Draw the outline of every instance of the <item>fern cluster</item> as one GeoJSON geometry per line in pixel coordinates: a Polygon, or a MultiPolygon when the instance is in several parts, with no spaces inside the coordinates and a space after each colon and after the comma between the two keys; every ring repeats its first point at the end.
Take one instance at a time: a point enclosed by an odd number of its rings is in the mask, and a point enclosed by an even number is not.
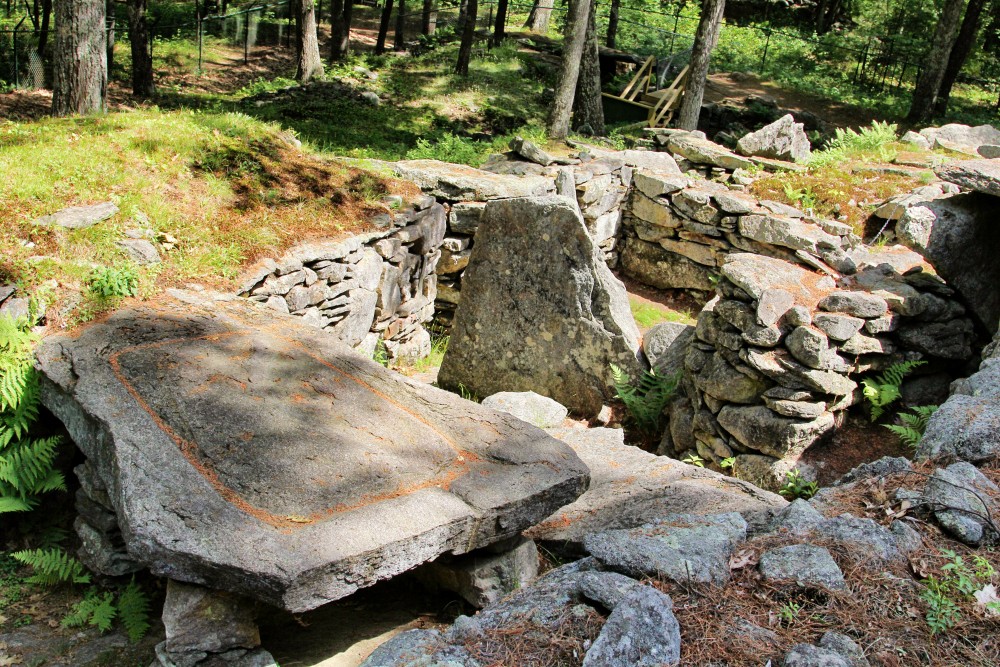
{"type": "Polygon", "coordinates": [[[114,592],[99,592],[92,588],[85,596],[62,621],[63,627],[81,627],[85,625],[91,625],[106,633],[118,618],[132,642],[139,642],[149,629],[150,603],[149,598],[139,585],[133,579],[118,596],[116,604],[114,592]]]}
{"type": "Polygon", "coordinates": [[[659,428],[663,411],[675,394],[679,379],[675,376],[664,376],[656,374],[655,369],[642,372],[636,384],[632,384],[632,380],[628,374],[618,366],[611,364],[611,372],[617,396],[625,405],[639,429],[654,434],[659,428]]]}
{"type": "Polygon", "coordinates": [[[823,167],[850,159],[870,159],[878,161],[885,161],[895,156],[895,152],[890,145],[897,140],[898,126],[885,122],[874,121],[871,126],[862,128],[858,132],[850,128],[845,129],[837,128],[834,137],[822,151],[814,152],[809,162],[811,167],[823,167]]]}
{"type": "Polygon", "coordinates": [[[862,381],[864,398],[869,402],[871,410],[871,420],[875,421],[883,415],[886,408],[901,397],[901,385],[906,375],[916,368],[925,364],[925,361],[904,361],[892,365],[883,373],[873,378],[867,378],[862,381]]]}
{"type": "Polygon", "coordinates": [[[913,406],[909,412],[902,412],[898,414],[901,424],[887,424],[883,426],[899,436],[903,443],[915,450],[924,434],[930,419],[939,406],[913,406]]]}
{"type": "Polygon", "coordinates": [[[37,339],[31,332],[27,320],[16,321],[0,315],[0,513],[31,510],[37,503],[37,496],[50,491],[65,489],[64,476],[53,468],[59,442],[57,438],[33,439],[29,432],[38,415],[39,403],[38,377],[33,365],[33,352],[37,339]]]}
{"type": "Polygon", "coordinates": [[[55,548],[27,550],[11,553],[14,559],[33,568],[34,574],[25,581],[29,583],[44,585],[53,585],[64,582],[73,583],[90,583],[90,576],[85,571],[81,563],[61,549],[55,548]]]}

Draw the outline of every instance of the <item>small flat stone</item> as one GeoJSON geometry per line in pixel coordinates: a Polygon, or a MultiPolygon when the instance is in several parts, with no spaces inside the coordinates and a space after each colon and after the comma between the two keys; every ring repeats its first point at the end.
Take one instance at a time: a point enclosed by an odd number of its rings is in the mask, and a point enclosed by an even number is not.
{"type": "Polygon", "coordinates": [[[69,207],[50,215],[41,217],[35,220],[34,224],[42,226],[56,226],[71,229],[81,229],[90,227],[110,218],[120,210],[112,201],[88,206],[69,207]]]}
{"type": "Polygon", "coordinates": [[[830,312],[841,313],[867,319],[880,317],[888,312],[888,304],[884,298],[866,292],[848,291],[838,291],[823,298],[818,305],[820,309],[830,312]]]}
{"type": "Polygon", "coordinates": [[[558,426],[565,420],[568,414],[567,408],[551,398],[530,391],[526,392],[502,392],[494,394],[482,400],[481,404],[486,407],[508,413],[521,420],[543,429],[558,426]]]}
{"type": "Polygon", "coordinates": [[[828,551],[822,547],[806,544],[797,544],[769,550],[762,554],[758,568],[765,580],[772,582],[794,581],[798,587],[810,589],[821,589],[841,591],[847,588],[842,572],[828,551]]]}
{"type": "Polygon", "coordinates": [[[677,665],[680,660],[681,637],[679,625],[672,611],[673,605],[670,597],[649,586],[639,586],[629,593],[614,609],[584,658],[582,667],[608,667],[612,665],[628,665],[632,667],[663,667],[677,665]]]}

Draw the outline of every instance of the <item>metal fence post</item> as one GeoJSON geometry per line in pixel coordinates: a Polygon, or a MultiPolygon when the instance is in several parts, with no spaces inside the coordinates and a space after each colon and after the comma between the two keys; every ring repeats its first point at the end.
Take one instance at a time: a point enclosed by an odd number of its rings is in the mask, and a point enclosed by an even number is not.
{"type": "Polygon", "coordinates": [[[760,68],[762,74],[766,67],[767,58],[769,47],[769,43],[771,35],[771,29],[769,25],[765,32],[766,36],[764,48],[760,68]]]}
{"type": "Polygon", "coordinates": [[[199,15],[197,23],[198,53],[198,71],[199,77],[203,72],[203,18],[199,15]]]}
{"type": "Polygon", "coordinates": [[[21,23],[18,23],[13,32],[13,62],[14,60],[13,78],[14,88],[19,89],[19,75],[18,52],[18,33],[21,23]]]}
{"type": "Polygon", "coordinates": [[[244,63],[248,65],[249,37],[249,32],[250,12],[249,8],[244,14],[244,63]]]}

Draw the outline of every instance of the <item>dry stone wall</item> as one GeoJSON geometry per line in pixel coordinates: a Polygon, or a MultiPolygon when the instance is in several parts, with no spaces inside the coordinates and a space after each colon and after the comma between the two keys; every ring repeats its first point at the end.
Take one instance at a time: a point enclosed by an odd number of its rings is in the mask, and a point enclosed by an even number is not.
{"type": "Polygon", "coordinates": [[[266,304],[277,311],[302,317],[307,323],[331,333],[347,344],[371,355],[381,340],[390,359],[424,357],[430,352],[430,335],[424,326],[433,319],[437,285],[436,269],[442,258],[447,219],[447,210],[428,195],[412,206],[393,215],[385,214],[374,221],[385,230],[334,242],[313,243],[297,247],[278,260],[264,260],[247,277],[240,289],[241,295],[266,304]]]}
{"type": "MultiPolygon", "coordinates": [[[[694,338],[684,358],[683,396],[670,407],[670,425],[659,452],[680,457],[695,455],[715,464],[734,457],[737,475],[774,489],[808,447],[823,439],[844,419],[846,409],[862,400],[858,377],[904,360],[928,360],[927,373],[973,357],[974,327],[963,306],[954,300],[954,291],[924,265],[918,255],[896,247],[881,254],[852,253],[858,264],[852,275],[825,275],[807,267],[764,254],[734,253],[725,258],[719,270],[716,296],[699,316],[694,338]]],[[[940,388],[947,391],[947,375],[940,388]]]]}

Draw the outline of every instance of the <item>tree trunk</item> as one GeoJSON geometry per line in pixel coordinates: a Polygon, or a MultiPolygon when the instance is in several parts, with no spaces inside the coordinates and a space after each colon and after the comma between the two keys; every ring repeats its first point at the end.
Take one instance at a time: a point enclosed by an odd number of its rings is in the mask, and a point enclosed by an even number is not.
{"type": "MultiPolygon", "coordinates": [[[[115,28],[116,28],[114,16],[105,22],[105,36],[106,58],[106,69],[109,74],[113,71],[114,61],[114,52],[116,40],[115,28]]],[[[106,7],[106,15],[111,12],[107,10],[113,10],[113,6],[110,2],[106,7]]]]}
{"type": "Polygon", "coordinates": [[[574,94],[577,86],[585,44],[591,5],[591,0],[569,0],[569,8],[567,14],[560,69],[548,125],[548,131],[551,139],[565,139],[569,132],[570,118],[574,103],[574,94]]]}
{"type": "Polygon", "coordinates": [[[498,0],[497,5],[497,11],[494,25],[493,42],[494,46],[500,45],[505,38],[505,31],[508,8],[508,0],[498,0]]]}
{"type": "Polygon", "coordinates": [[[468,76],[471,57],[471,53],[475,37],[475,33],[478,9],[478,0],[467,0],[467,5],[462,33],[461,43],[455,70],[456,74],[462,76],[468,76]]]}
{"type": "Polygon", "coordinates": [[[128,32],[131,49],[132,71],[132,83],[133,95],[140,98],[148,98],[155,94],[152,61],[149,48],[150,36],[147,18],[147,0],[128,0],[128,32]]]}
{"type": "Polygon", "coordinates": [[[456,23],[456,35],[460,36],[464,35],[464,28],[466,21],[468,10],[468,0],[460,0],[459,7],[459,12],[456,23]]]}
{"type": "Polygon", "coordinates": [[[75,0],[56,2],[55,26],[56,30],[54,49],[53,79],[53,115],[60,116],[79,114],[99,113],[104,111],[107,82],[106,42],[105,27],[105,0],[75,0]]]}
{"type": "Polygon", "coordinates": [[[827,27],[826,23],[829,0],[819,0],[815,6],[813,17],[815,25],[815,30],[817,34],[825,34],[827,27]]]}
{"type": "Polygon", "coordinates": [[[976,44],[982,15],[987,0],[970,0],[957,38],[949,56],[948,63],[938,93],[933,113],[938,116],[942,116],[946,113],[952,89],[973,48],[976,44]]]}
{"type": "Polygon", "coordinates": [[[679,128],[692,131],[697,129],[709,67],[711,54],[717,43],[726,0],[704,0],[699,24],[693,45],[687,86],[684,93],[677,124],[679,128]]]}
{"type": "Polygon", "coordinates": [[[43,0],[43,4],[41,24],[39,36],[38,50],[39,56],[44,59],[50,28],[50,19],[52,12],[52,0],[43,0]]]}
{"type": "Polygon", "coordinates": [[[297,53],[298,57],[296,79],[301,83],[307,82],[323,72],[322,61],[319,50],[314,0],[296,0],[298,12],[297,20],[298,26],[297,35],[297,53]]]}
{"type": "Polygon", "coordinates": [[[421,35],[428,36],[433,34],[432,21],[434,4],[434,0],[423,0],[421,26],[421,35]]]}
{"type": "Polygon", "coordinates": [[[621,0],[612,0],[610,8],[609,15],[606,37],[606,46],[611,49],[616,48],[616,40],[619,20],[620,4],[621,0]]]}
{"type": "Polygon", "coordinates": [[[344,18],[345,0],[331,0],[330,10],[331,14],[330,21],[331,34],[329,59],[331,63],[341,60],[344,56],[343,48],[344,18]]]}
{"type": "Polygon", "coordinates": [[[394,38],[394,51],[403,51],[405,39],[405,27],[406,13],[405,0],[398,0],[398,5],[396,19],[394,38]]]}
{"type": "Polygon", "coordinates": [[[353,10],[354,4],[353,0],[345,0],[343,11],[343,23],[342,27],[340,52],[342,58],[347,56],[350,51],[350,39],[353,20],[353,10]]]}
{"type": "Polygon", "coordinates": [[[592,0],[585,36],[585,41],[573,106],[573,125],[578,130],[585,125],[589,126],[593,134],[601,136],[605,134],[605,126],[601,94],[599,50],[596,28],[596,3],[592,0]]]}
{"type": "Polygon", "coordinates": [[[544,34],[548,32],[552,13],[554,5],[554,0],[535,0],[525,25],[528,30],[535,33],[544,34]]]}
{"type": "Polygon", "coordinates": [[[927,121],[935,104],[948,64],[950,54],[954,46],[964,7],[965,0],[946,0],[921,74],[917,81],[907,121],[914,124],[927,121]]]}
{"type": "Polygon", "coordinates": [[[383,10],[381,16],[379,31],[375,48],[375,55],[382,55],[385,51],[385,44],[390,22],[393,5],[393,0],[384,0],[383,10]]]}

